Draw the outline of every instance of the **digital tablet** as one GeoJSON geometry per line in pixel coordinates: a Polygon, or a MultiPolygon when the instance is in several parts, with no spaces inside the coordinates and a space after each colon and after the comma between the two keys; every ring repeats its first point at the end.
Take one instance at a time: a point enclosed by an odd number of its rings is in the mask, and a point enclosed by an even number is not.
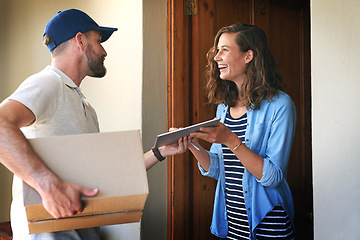
{"type": "Polygon", "coordinates": [[[214,118],[214,119],[203,122],[183,128],[173,131],[165,133],[158,135],[156,140],[155,147],[159,148],[159,147],[175,143],[181,138],[190,135],[190,133],[198,131],[202,127],[212,127],[217,126],[220,120],[220,118],[214,118]]]}

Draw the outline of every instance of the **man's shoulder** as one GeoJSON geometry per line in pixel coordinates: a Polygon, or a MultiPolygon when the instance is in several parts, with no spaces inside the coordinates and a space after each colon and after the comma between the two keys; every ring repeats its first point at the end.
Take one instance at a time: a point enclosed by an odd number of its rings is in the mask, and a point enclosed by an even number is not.
{"type": "Polygon", "coordinates": [[[41,71],[30,76],[21,83],[20,86],[7,98],[17,100],[21,102],[25,102],[37,101],[46,97],[54,97],[59,95],[59,91],[61,91],[63,83],[60,77],[54,72],[46,68],[41,71]]]}
{"type": "Polygon", "coordinates": [[[36,73],[28,77],[25,81],[54,81],[61,82],[61,77],[54,71],[48,66],[39,72],[36,73]]]}

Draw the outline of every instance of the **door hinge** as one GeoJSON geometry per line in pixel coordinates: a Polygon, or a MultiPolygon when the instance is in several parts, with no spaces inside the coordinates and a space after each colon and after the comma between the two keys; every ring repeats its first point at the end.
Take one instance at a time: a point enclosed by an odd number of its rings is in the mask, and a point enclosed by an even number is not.
{"type": "Polygon", "coordinates": [[[187,15],[195,15],[196,13],[196,0],[184,0],[184,14],[187,15]]]}

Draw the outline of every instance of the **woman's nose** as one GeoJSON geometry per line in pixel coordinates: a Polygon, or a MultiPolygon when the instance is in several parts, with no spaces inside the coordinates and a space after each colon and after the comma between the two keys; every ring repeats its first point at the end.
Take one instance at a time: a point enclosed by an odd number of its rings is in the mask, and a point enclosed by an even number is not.
{"type": "Polygon", "coordinates": [[[216,61],[220,60],[219,52],[215,54],[217,55],[214,56],[214,61],[216,61]]]}

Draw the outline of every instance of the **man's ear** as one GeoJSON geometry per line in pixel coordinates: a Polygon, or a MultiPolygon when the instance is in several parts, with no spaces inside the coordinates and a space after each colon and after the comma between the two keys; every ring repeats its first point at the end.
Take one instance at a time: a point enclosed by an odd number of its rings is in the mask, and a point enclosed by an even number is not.
{"type": "Polygon", "coordinates": [[[85,46],[84,43],[86,42],[86,38],[84,34],[80,32],[78,32],[75,36],[75,38],[74,36],[77,46],[82,50],[84,50],[85,46]]]}
{"type": "Polygon", "coordinates": [[[251,62],[253,58],[253,54],[254,54],[252,50],[249,50],[246,52],[245,61],[247,63],[251,62]]]}

